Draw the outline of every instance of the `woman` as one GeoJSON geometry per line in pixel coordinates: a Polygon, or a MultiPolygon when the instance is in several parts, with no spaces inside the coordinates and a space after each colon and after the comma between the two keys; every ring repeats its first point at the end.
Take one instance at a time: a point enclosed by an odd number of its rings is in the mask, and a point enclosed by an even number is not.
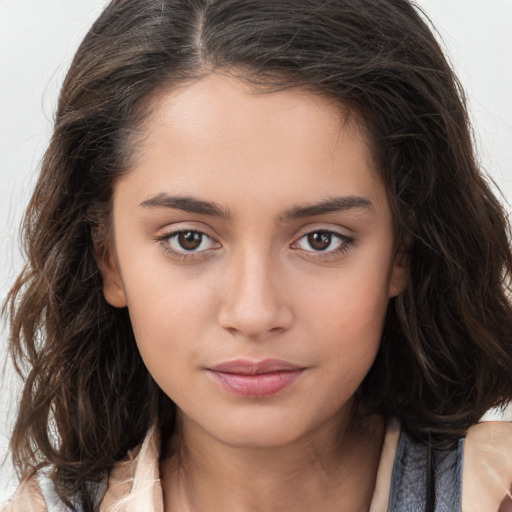
{"type": "Polygon", "coordinates": [[[25,232],[29,261],[10,294],[11,351],[20,368],[27,363],[26,383],[12,440],[13,456],[23,482],[6,510],[48,510],[65,505],[69,510],[366,510],[508,510],[512,452],[510,424],[476,424],[486,410],[512,400],[511,311],[507,294],[512,263],[504,214],[476,166],[460,87],[426,24],[410,4],[402,0],[318,1],[155,1],[115,0],[106,8],[78,50],[61,92],[54,134],[26,217],[25,232]]]}

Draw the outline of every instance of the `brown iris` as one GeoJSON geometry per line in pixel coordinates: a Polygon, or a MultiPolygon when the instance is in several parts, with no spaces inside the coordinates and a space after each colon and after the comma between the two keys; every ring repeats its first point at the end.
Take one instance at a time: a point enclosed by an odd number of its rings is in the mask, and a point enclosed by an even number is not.
{"type": "Polygon", "coordinates": [[[203,236],[201,233],[194,231],[183,231],[177,234],[177,240],[180,246],[185,250],[191,251],[197,249],[201,244],[203,236]]]}
{"type": "Polygon", "coordinates": [[[307,239],[309,244],[313,249],[318,251],[322,251],[328,248],[332,241],[332,233],[325,231],[319,231],[308,234],[307,239]]]}

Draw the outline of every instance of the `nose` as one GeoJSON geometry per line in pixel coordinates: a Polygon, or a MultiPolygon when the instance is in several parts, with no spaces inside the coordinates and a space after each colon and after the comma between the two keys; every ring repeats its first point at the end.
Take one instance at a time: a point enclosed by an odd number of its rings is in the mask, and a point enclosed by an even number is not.
{"type": "Polygon", "coordinates": [[[231,263],[224,282],[225,286],[222,303],[219,314],[219,322],[222,327],[232,333],[253,340],[262,340],[287,330],[291,327],[293,320],[293,314],[291,306],[291,297],[287,297],[282,270],[270,258],[263,255],[252,254],[245,256],[241,256],[231,263]]]}

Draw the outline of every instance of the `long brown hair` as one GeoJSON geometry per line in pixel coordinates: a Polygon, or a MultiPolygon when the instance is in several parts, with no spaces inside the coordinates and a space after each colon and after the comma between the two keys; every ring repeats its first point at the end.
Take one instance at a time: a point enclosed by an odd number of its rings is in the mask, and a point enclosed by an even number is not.
{"type": "Polygon", "coordinates": [[[46,464],[52,468],[57,491],[65,499],[80,495],[86,511],[94,509],[88,483],[104,476],[129,449],[141,442],[148,427],[157,421],[165,433],[173,430],[173,404],[156,386],[138,354],[127,310],[113,308],[105,301],[96,260],[108,243],[111,194],[116,178],[128,168],[152,98],[160,92],[219,69],[237,73],[241,78],[269,89],[307,86],[336,98],[363,119],[386,187],[396,226],[398,244],[407,254],[410,280],[406,290],[390,303],[379,355],[358,393],[359,399],[379,414],[398,417],[409,435],[440,448],[462,434],[490,408],[512,399],[512,312],[508,297],[512,264],[506,217],[475,161],[463,93],[424,17],[405,0],[113,0],[90,30],[76,54],[61,91],[52,140],[44,156],[40,177],[26,214],[23,235],[28,263],[11,290],[6,307],[11,323],[10,353],[26,382],[11,443],[15,464],[23,476],[46,464]]]}

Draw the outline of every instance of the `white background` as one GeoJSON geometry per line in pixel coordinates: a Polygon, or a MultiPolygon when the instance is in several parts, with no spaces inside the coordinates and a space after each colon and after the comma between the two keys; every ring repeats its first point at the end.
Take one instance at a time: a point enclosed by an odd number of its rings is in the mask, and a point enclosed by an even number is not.
{"type": "MultiPolygon", "coordinates": [[[[28,200],[40,160],[50,134],[57,93],[73,53],[87,29],[105,4],[105,0],[0,0],[0,298],[2,302],[21,263],[17,242],[18,227],[23,210],[28,200]]],[[[501,189],[507,201],[512,201],[512,0],[422,0],[417,2],[427,13],[438,30],[444,46],[467,92],[475,130],[478,152],[484,168],[491,174],[501,189]]],[[[6,453],[9,425],[13,412],[13,375],[7,371],[0,393],[0,464],[6,453]]],[[[7,462],[0,470],[0,502],[9,496],[13,488],[11,468],[7,462]]],[[[0,326],[0,362],[5,358],[6,335],[0,326]]]]}

